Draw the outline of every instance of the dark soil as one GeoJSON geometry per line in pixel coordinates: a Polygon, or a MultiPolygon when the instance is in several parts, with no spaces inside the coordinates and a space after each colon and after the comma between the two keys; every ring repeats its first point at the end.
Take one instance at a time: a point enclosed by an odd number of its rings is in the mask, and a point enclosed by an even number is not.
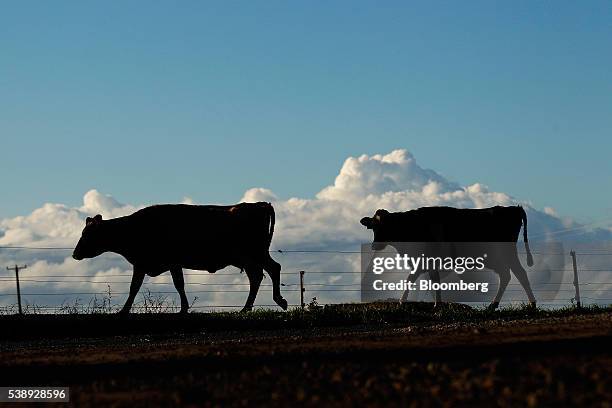
{"type": "MultiPolygon", "coordinates": [[[[151,329],[149,333],[114,335],[111,330],[100,336],[45,336],[42,330],[37,338],[29,334],[23,338],[3,330],[0,346],[0,384],[15,386],[71,386],[71,404],[79,406],[365,406],[591,406],[610,407],[612,399],[612,312],[604,310],[597,313],[518,316],[510,318],[464,319],[407,323],[362,323],[350,326],[306,325],[259,329],[250,325],[246,331],[235,325],[229,330],[199,328],[164,333],[151,329]]],[[[133,321],[172,319],[172,314],[154,317],[135,317],[133,321]]]]}

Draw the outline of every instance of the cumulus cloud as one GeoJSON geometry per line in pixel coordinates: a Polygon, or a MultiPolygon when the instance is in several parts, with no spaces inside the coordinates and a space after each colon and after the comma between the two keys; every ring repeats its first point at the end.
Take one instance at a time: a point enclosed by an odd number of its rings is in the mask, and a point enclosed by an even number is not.
{"type": "Polygon", "coordinates": [[[349,157],[344,163],[333,185],[325,188],[317,194],[317,199],[345,201],[359,200],[369,196],[380,196],[386,193],[394,193],[406,191],[419,191],[429,194],[458,190],[459,186],[445,179],[434,171],[420,167],[413,156],[407,150],[395,150],[388,154],[369,156],[365,154],[357,158],[349,157]]]}
{"type": "MultiPolygon", "coordinates": [[[[424,206],[450,206],[468,208],[480,208],[498,205],[523,205],[528,212],[530,237],[534,240],[547,241],[572,239],[605,241],[610,239],[612,232],[604,228],[589,230],[569,219],[560,217],[553,208],[546,207],[540,211],[530,206],[529,202],[517,199],[506,193],[493,191],[479,183],[463,186],[419,165],[413,155],[405,150],[396,150],[387,154],[363,155],[346,159],[333,183],[311,198],[294,197],[283,199],[267,188],[253,188],[246,191],[240,201],[250,202],[261,201],[272,202],[276,210],[276,231],[272,245],[273,249],[310,249],[359,250],[361,244],[371,240],[371,233],[359,224],[360,217],[372,215],[378,207],[392,211],[404,211],[424,206]]],[[[46,203],[30,214],[0,221],[0,246],[49,246],[72,247],[77,241],[84,224],[85,217],[101,213],[105,219],[129,214],[144,206],[123,204],[111,196],[90,189],[84,196],[82,206],[74,208],[59,204],[46,203]]],[[[42,275],[51,270],[57,275],[79,274],[104,278],[100,271],[122,271],[129,277],[130,266],[116,258],[109,256],[77,263],[64,254],[41,252],[3,250],[0,254],[0,262],[34,262],[33,272],[42,275]]],[[[299,270],[338,272],[359,270],[359,255],[330,254],[313,256],[286,253],[274,255],[284,267],[285,282],[295,282],[299,270]]],[[[358,282],[359,274],[330,274],[312,275],[312,282],[353,284],[358,282]]],[[[246,295],[246,286],[243,294],[202,294],[199,298],[224,303],[242,303],[246,295]]],[[[323,295],[327,301],[358,300],[358,293],[342,293],[323,295]]],[[[187,280],[196,283],[205,283],[212,279],[203,274],[187,280]]],[[[227,282],[246,282],[244,277],[229,276],[227,282]]],[[[269,303],[268,295],[260,294],[257,300],[264,304],[269,303]]],[[[288,298],[295,304],[298,294],[289,293],[288,298]]],[[[161,285],[170,282],[167,278],[159,277],[161,285]]],[[[183,198],[184,203],[194,203],[190,198],[183,198]]],[[[0,282],[2,286],[10,287],[10,283],[0,282]]],[[[55,291],[56,285],[45,288],[55,291]]],[[[173,290],[171,285],[165,290],[173,290]]]]}
{"type": "Polygon", "coordinates": [[[132,213],[137,207],[121,204],[112,197],[101,193],[94,189],[85,193],[82,207],[72,208],[62,204],[45,203],[29,215],[0,220],[0,230],[3,234],[0,238],[0,246],[18,246],[23,245],[46,246],[66,246],[73,245],[75,239],[79,236],[84,224],[84,219],[88,216],[102,214],[104,218],[112,218],[132,213]]]}
{"type": "Polygon", "coordinates": [[[262,201],[267,202],[277,202],[278,198],[271,190],[264,188],[252,188],[247,190],[240,201],[243,202],[258,202],[262,201]]]}
{"type": "Polygon", "coordinates": [[[482,208],[497,205],[524,205],[529,214],[530,232],[544,237],[550,232],[580,225],[559,218],[551,207],[542,212],[530,207],[529,202],[518,200],[505,193],[493,191],[479,182],[463,187],[432,170],[421,167],[413,156],[405,150],[397,150],[385,155],[350,157],[344,163],[333,185],[324,188],[312,199],[294,197],[281,201],[269,190],[260,188],[248,190],[242,201],[270,201],[274,203],[277,213],[278,224],[275,242],[280,247],[345,247],[367,241],[371,234],[358,223],[363,215],[372,215],[379,207],[391,211],[404,211],[425,206],[451,206],[465,208],[482,208]]]}

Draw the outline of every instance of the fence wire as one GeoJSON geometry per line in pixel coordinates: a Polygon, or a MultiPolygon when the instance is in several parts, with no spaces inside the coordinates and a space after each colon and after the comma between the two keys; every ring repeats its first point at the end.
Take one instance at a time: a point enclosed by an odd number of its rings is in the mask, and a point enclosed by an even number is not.
{"type": "MultiPolygon", "coordinates": [[[[129,285],[131,280],[106,280],[105,278],[127,277],[126,275],[113,273],[96,276],[78,274],[54,275],[34,275],[27,272],[21,272],[19,281],[27,286],[62,284],[105,285],[109,288],[103,291],[78,291],[50,292],[46,291],[22,292],[21,297],[47,297],[102,296],[128,295],[126,291],[112,291],[110,285],[129,285]]],[[[190,287],[207,287],[202,290],[188,290],[188,294],[247,293],[249,283],[190,282],[184,284],[190,287]]],[[[319,293],[353,293],[362,292],[361,283],[344,284],[312,282],[305,281],[303,288],[308,297],[315,297],[319,293]]],[[[574,281],[554,281],[550,282],[531,284],[535,295],[555,292],[570,295],[574,294],[574,281]],[[558,285],[564,287],[559,289],[545,289],[546,285],[558,285]]],[[[270,253],[287,254],[342,254],[346,255],[361,254],[361,251],[345,250],[310,249],[273,249],[270,253]]],[[[610,302],[612,298],[588,296],[600,290],[591,287],[612,285],[612,281],[607,282],[597,281],[580,282],[580,292],[587,294],[580,299],[598,302],[610,302]]],[[[32,246],[0,246],[0,250],[65,251],[73,251],[70,247],[32,246]]],[[[322,276],[328,274],[344,276],[353,276],[360,275],[362,271],[306,270],[304,276],[322,276]]],[[[297,273],[291,275],[284,271],[282,278],[295,277],[297,282],[283,283],[282,292],[302,292],[297,273]]],[[[185,277],[196,276],[216,277],[231,276],[240,277],[236,272],[221,271],[216,273],[200,272],[184,272],[185,277]]],[[[192,305],[191,309],[210,309],[241,308],[241,304],[209,304],[205,305],[192,305]]],[[[26,306],[34,310],[62,311],[71,306],[64,304],[57,306],[40,306],[26,303],[26,306]]],[[[590,250],[582,252],[576,252],[576,256],[612,256],[612,252],[605,250],[590,250]]],[[[611,273],[612,268],[580,268],[578,272],[592,272],[611,273]]],[[[143,306],[135,305],[132,309],[139,310],[143,308],[149,310],[159,308],[169,310],[177,305],[155,306],[143,306]]],[[[176,295],[176,291],[157,290],[159,291],[147,291],[149,296],[176,295]]],[[[569,256],[568,253],[537,251],[532,254],[564,256],[569,256]]],[[[148,290],[148,285],[173,285],[173,282],[145,282],[143,289],[148,290]]],[[[16,282],[14,276],[0,276],[0,283],[16,282]]],[[[16,292],[0,292],[0,298],[16,296],[16,292]]],[[[271,292],[272,284],[262,284],[260,291],[271,292]]],[[[550,269],[551,272],[573,273],[573,269],[550,269]]],[[[502,302],[525,302],[520,298],[504,298],[502,302]]],[[[565,306],[569,303],[545,302],[549,306],[565,306]]],[[[510,288],[505,292],[512,293],[519,293],[523,290],[510,288]]],[[[260,304],[257,307],[276,307],[276,305],[260,304]]],[[[508,287],[520,287],[520,283],[510,283],[508,287]]],[[[463,303],[485,303],[481,301],[464,301],[463,303]]],[[[387,271],[387,273],[406,274],[400,271],[387,271]]],[[[302,304],[290,304],[289,306],[298,307],[302,304]]],[[[5,309],[13,307],[9,304],[5,309]]]]}

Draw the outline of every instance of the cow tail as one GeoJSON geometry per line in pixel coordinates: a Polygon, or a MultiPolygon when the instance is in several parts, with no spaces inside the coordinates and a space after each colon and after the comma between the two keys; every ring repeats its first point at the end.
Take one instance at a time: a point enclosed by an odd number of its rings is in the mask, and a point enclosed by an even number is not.
{"type": "Polygon", "coordinates": [[[527,216],[525,210],[521,207],[520,207],[522,218],[524,243],[527,255],[527,265],[531,267],[534,263],[533,257],[530,250],[528,241],[527,222],[527,216]]]}
{"type": "Polygon", "coordinates": [[[267,203],[269,208],[268,210],[269,212],[269,232],[267,246],[269,250],[273,236],[275,224],[275,211],[273,206],[269,203],[267,203]]]}

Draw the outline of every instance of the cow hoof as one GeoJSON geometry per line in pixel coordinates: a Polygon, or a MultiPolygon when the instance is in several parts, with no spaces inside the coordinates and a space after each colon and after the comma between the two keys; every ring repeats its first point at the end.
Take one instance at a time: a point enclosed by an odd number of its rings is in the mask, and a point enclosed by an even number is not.
{"type": "Polygon", "coordinates": [[[188,313],[188,309],[182,309],[177,313],[180,315],[187,315],[188,313]]]}
{"type": "Polygon", "coordinates": [[[129,316],[129,310],[122,309],[116,314],[121,318],[125,318],[129,316]]]}
{"type": "Polygon", "coordinates": [[[288,306],[288,302],[283,298],[282,297],[279,299],[274,299],[277,304],[284,310],[287,310],[288,306]]]}
{"type": "Polygon", "coordinates": [[[252,306],[246,306],[241,310],[241,314],[242,313],[250,312],[252,310],[252,306]]]}
{"type": "Polygon", "coordinates": [[[533,302],[529,302],[528,307],[528,308],[533,310],[537,309],[537,306],[535,301],[533,302]]]}
{"type": "Polygon", "coordinates": [[[496,311],[499,306],[499,302],[493,302],[488,306],[487,310],[492,311],[496,311]]]}

